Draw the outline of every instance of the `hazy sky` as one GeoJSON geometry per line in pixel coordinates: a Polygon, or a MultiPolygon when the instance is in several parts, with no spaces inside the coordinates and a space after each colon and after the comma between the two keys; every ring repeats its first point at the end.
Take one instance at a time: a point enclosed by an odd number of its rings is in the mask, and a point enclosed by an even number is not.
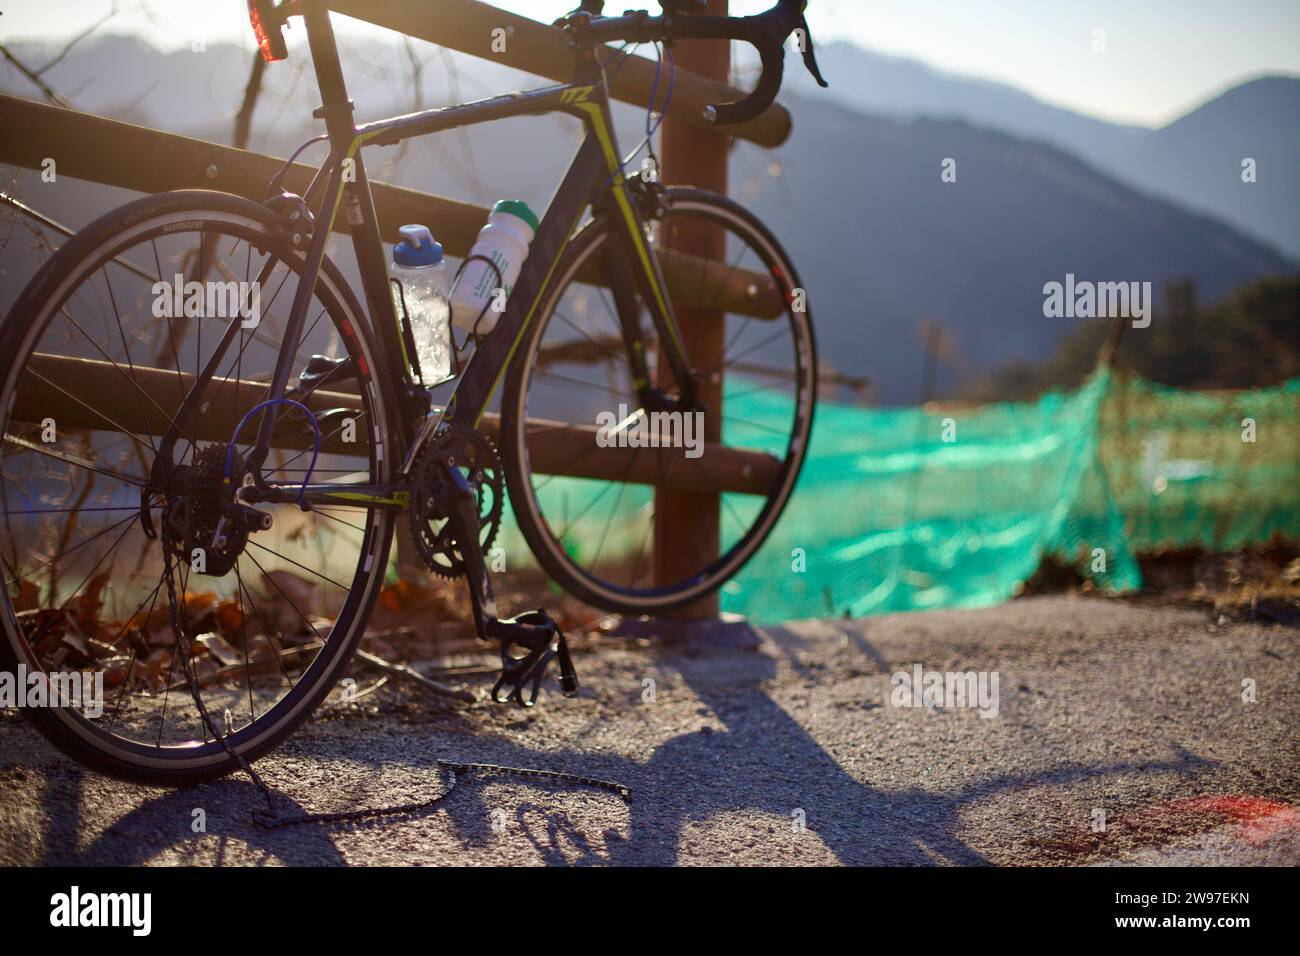
{"type": "MultiPolygon", "coordinates": [[[[1236,82],[1265,71],[1300,73],[1300,0],[898,0],[812,0],[808,16],[815,38],[843,38],[882,52],[919,59],[944,70],[1008,82],[1048,101],[1108,119],[1154,125],[1167,121],[1236,82]],[[1105,52],[1093,52],[1096,30],[1104,31],[1105,52]]],[[[162,47],[187,46],[196,35],[211,41],[237,39],[251,44],[243,0],[119,0],[111,28],[117,32],[139,32],[162,47]]],[[[0,0],[0,38],[65,36],[94,22],[111,8],[110,0],[0,0]]],[[[572,0],[500,0],[497,5],[546,21],[576,5],[572,0]]],[[[732,0],[732,12],[753,13],[769,5],[771,0],[732,0]]],[[[609,0],[610,11],[656,3],[609,0]]],[[[342,19],[340,29],[374,30],[342,19]]]]}

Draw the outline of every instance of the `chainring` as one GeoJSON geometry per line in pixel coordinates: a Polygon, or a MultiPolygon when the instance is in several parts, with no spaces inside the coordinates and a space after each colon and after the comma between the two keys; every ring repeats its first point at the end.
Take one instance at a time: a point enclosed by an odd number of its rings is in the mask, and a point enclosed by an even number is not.
{"type": "Polygon", "coordinates": [[[478,501],[480,547],[485,555],[492,545],[500,528],[504,498],[504,474],[500,458],[493,443],[479,431],[465,425],[449,425],[429,440],[419,454],[412,468],[411,481],[411,503],[408,515],[411,533],[417,551],[430,570],[442,577],[453,578],[466,573],[463,557],[451,532],[448,509],[453,490],[442,465],[457,468],[475,490],[478,501]]]}

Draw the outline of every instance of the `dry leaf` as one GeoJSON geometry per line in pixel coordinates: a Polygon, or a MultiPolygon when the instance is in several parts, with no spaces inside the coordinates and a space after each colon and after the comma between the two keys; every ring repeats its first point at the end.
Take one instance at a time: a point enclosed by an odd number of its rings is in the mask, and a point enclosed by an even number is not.
{"type": "Polygon", "coordinates": [[[20,580],[17,594],[12,599],[15,612],[29,611],[37,608],[39,600],[39,587],[33,582],[26,580],[20,580]]]}
{"type": "Polygon", "coordinates": [[[99,622],[99,613],[103,605],[103,591],[111,577],[111,571],[104,571],[94,577],[90,580],[77,600],[77,619],[83,633],[92,634],[98,630],[99,622]]]}
{"type": "Polygon", "coordinates": [[[242,661],[242,654],[222,637],[215,633],[209,632],[201,635],[196,639],[196,643],[206,648],[211,655],[222,665],[229,666],[242,661]]]}

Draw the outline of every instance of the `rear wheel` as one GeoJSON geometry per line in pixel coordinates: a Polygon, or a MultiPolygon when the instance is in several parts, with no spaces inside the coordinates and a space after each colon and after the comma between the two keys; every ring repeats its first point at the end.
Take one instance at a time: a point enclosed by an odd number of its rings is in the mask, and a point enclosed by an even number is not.
{"type": "MultiPolygon", "coordinates": [[[[644,403],[622,335],[618,308],[609,288],[607,256],[618,255],[618,237],[602,219],[593,220],[568,246],[547,296],[513,360],[503,402],[501,437],[509,497],[521,531],[543,568],[564,588],[592,605],[628,613],[655,613],[685,605],[717,589],[752,557],[775,525],[794,488],[806,451],[816,396],[816,354],[808,303],[792,264],[772,234],[741,206],[703,190],[669,187],[662,215],[647,222],[647,233],[662,265],[678,324],[716,323],[722,359],[709,362],[688,358],[705,392],[722,398],[693,422],[655,415],[644,403]],[[713,488],[726,488],[717,501],[717,546],[695,555],[655,555],[655,542],[667,540],[669,510],[658,508],[667,495],[706,493],[713,488]]],[[[672,397],[676,392],[647,310],[636,304],[651,380],[672,397]]]]}
{"type": "MultiPolygon", "coordinates": [[[[224,193],[185,191],[144,198],[106,215],[66,242],[19,296],[0,333],[0,416],[5,440],[0,455],[0,560],[4,581],[0,661],[7,669],[84,678],[91,704],[27,710],[41,732],[69,755],[98,771],[170,786],[211,778],[234,769],[234,762],[201,721],[185,677],[173,623],[160,529],[182,512],[193,529],[204,498],[221,485],[225,460],[241,461],[257,431],[256,414],[234,443],[235,424],[265,398],[302,267],[302,256],[271,231],[272,216],[260,205],[224,193]],[[233,321],[240,325],[195,408],[182,415],[183,400],[233,321]],[[174,424],[180,436],[170,449],[163,436],[174,424]]],[[[174,553],[170,578],[206,708],[229,747],[250,760],[279,743],[326,695],[359,638],[387,565],[393,518],[374,507],[301,509],[292,504],[259,506],[274,522],[269,530],[229,524],[195,534],[204,554],[174,553]]],[[[352,373],[296,396],[316,411],[324,443],[312,482],[383,482],[389,467],[382,452],[392,404],[367,370],[380,367],[359,307],[333,264],[325,263],[294,356],[291,386],[315,355],[347,362],[352,373]]],[[[313,431],[293,411],[280,417],[263,474],[271,482],[305,482],[314,442],[313,431]]]]}

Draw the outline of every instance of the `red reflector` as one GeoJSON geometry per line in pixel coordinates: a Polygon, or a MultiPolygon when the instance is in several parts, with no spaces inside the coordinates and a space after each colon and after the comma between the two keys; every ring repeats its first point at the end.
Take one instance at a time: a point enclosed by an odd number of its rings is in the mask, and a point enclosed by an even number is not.
{"type": "Polygon", "coordinates": [[[250,0],[248,5],[250,22],[252,26],[261,56],[268,62],[273,62],[287,59],[287,51],[283,37],[278,30],[272,35],[266,28],[260,7],[256,0],[250,0]]]}

